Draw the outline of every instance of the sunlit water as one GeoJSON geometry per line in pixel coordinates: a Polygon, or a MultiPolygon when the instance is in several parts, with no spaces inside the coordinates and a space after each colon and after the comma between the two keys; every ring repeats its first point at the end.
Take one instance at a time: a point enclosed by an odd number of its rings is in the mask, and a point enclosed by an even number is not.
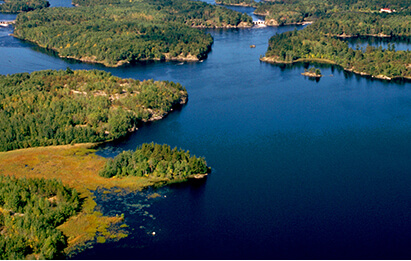
{"type": "Polygon", "coordinates": [[[75,257],[79,259],[349,259],[410,258],[411,204],[411,83],[402,81],[390,82],[370,79],[347,73],[336,67],[317,65],[324,76],[317,82],[300,75],[308,65],[282,67],[259,62],[259,57],[266,51],[268,40],[272,35],[295,29],[290,26],[277,28],[225,29],[208,30],[214,38],[213,50],[205,61],[196,63],[149,63],[113,68],[61,59],[50,53],[10,37],[11,28],[0,28],[0,74],[6,74],[47,69],[102,69],[124,78],[167,80],[180,82],[188,89],[189,103],[160,121],[148,124],[126,138],[102,147],[98,154],[105,156],[113,156],[124,150],[134,149],[143,142],[165,143],[185,149],[198,156],[204,156],[213,171],[203,184],[186,184],[124,195],[114,192],[108,195],[101,190],[95,192],[97,201],[103,213],[112,215],[124,213],[131,236],[118,242],[99,244],[75,257]],[[150,198],[153,192],[160,193],[158,198],[150,198]]]}

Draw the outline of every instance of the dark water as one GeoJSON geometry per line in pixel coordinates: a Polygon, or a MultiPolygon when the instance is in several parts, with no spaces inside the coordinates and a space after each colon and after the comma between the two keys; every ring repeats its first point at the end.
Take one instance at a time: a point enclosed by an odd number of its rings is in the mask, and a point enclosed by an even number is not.
{"type": "Polygon", "coordinates": [[[268,40],[273,34],[295,29],[291,27],[234,30],[209,30],[215,40],[212,51],[203,63],[149,63],[113,68],[64,60],[8,36],[10,28],[0,28],[0,74],[49,69],[103,69],[121,77],[140,79],[170,80],[182,83],[188,89],[189,103],[160,121],[148,124],[124,140],[111,143],[102,148],[99,155],[112,156],[123,150],[134,149],[143,142],[165,143],[185,149],[198,156],[204,156],[213,170],[205,183],[166,187],[156,191],[161,197],[150,199],[151,190],[128,195],[107,194],[97,190],[97,200],[103,212],[112,215],[124,213],[131,235],[116,243],[100,244],[76,256],[77,259],[411,259],[411,227],[411,82],[388,82],[369,79],[345,72],[336,67],[317,65],[325,76],[316,82],[301,76],[305,65],[282,67],[259,62],[258,58],[266,52],[268,40]]]}
{"type": "Polygon", "coordinates": [[[404,51],[411,50],[411,37],[388,37],[384,38],[370,37],[357,37],[355,38],[348,38],[344,40],[348,42],[349,47],[353,48],[354,49],[361,49],[365,50],[368,44],[369,45],[375,47],[382,47],[382,49],[393,49],[393,48],[398,51],[404,51]]]}

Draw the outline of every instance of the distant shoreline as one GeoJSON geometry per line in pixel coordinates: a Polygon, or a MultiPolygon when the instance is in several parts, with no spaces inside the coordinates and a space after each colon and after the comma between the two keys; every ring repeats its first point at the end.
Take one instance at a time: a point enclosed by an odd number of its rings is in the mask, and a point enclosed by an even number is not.
{"type": "Polygon", "coordinates": [[[291,64],[305,62],[316,62],[326,64],[330,64],[339,66],[345,70],[346,71],[354,73],[363,76],[368,76],[372,78],[383,80],[404,79],[411,80],[411,77],[403,76],[389,77],[385,75],[372,75],[368,73],[364,72],[357,71],[353,68],[345,68],[341,65],[331,60],[318,58],[301,58],[293,61],[287,62],[289,61],[281,61],[274,57],[262,57],[259,61],[275,64],[291,64]]]}

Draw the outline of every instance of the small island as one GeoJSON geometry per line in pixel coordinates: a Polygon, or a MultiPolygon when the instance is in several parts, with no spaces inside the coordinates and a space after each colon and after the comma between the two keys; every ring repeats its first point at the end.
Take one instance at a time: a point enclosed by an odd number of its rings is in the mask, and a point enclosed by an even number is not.
{"type": "Polygon", "coordinates": [[[185,181],[191,178],[197,179],[204,178],[211,169],[208,167],[204,158],[198,158],[195,156],[190,156],[189,151],[179,150],[177,148],[171,149],[170,145],[162,145],[151,143],[149,144],[143,144],[134,151],[125,151],[116,156],[114,159],[109,159],[99,174],[103,177],[110,178],[114,177],[119,178],[129,176],[158,178],[158,183],[163,182],[166,184],[185,181]]]}
{"type": "Polygon", "coordinates": [[[305,76],[313,78],[318,78],[322,77],[322,75],[320,69],[313,67],[312,67],[307,70],[306,68],[305,71],[302,73],[300,73],[304,76],[305,76]]]}

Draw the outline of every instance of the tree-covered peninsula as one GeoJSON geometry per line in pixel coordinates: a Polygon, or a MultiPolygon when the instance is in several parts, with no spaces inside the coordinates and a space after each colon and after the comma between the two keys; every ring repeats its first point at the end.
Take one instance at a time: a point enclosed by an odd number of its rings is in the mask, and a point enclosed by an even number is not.
{"type": "Polygon", "coordinates": [[[46,0],[5,0],[3,1],[5,2],[0,4],[0,13],[16,13],[32,11],[38,9],[46,8],[46,7],[50,6],[49,2],[46,0]]]}
{"type": "Polygon", "coordinates": [[[179,150],[177,148],[171,149],[170,145],[163,145],[151,143],[149,144],[143,144],[134,151],[124,151],[112,159],[109,159],[104,167],[100,172],[100,176],[108,178],[115,177],[119,178],[128,176],[147,177],[163,178],[166,183],[184,181],[189,178],[203,178],[210,170],[204,158],[198,158],[195,156],[191,156],[189,151],[179,150]]]}
{"type": "Polygon", "coordinates": [[[336,38],[333,38],[314,33],[310,34],[308,30],[301,33],[286,33],[280,37],[276,36],[270,39],[270,44],[267,53],[262,59],[264,61],[278,63],[289,63],[305,61],[312,61],[322,63],[329,63],[339,65],[345,69],[363,75],[369,75],[373,77],[385,79],[400,78],[411,78],[411,51],[395,51],[395,49],[391,48],[385,50],[380,47],[367,46],[364,50],[360,49],[356,50],[350,48],[346,42],[336,38]]]}
{"type": "Polygon", "coordinates": [[[123,136],[135,129],[142,122],[161,118],[169,112],[176,106],[187,102],[187,90],[178,83],[168,82],[156,82],[152,80],[141,81],[129,79],[122,79],[102,71],[73,71],[68,68],[66,71],[55,71],[51,70],[29,73],[22,73],[0,77],[0,151],[12,150],[21,148],[112,140],[123,136]]]}
{"type": "Polygon", "coordinates": [[[73,2],[79,7],[73,8],[50,8],[28,13],[20,14],[17,18],[14,35],[19,38],[33,42],[43,47],[54,50],[62,57],[67,57],[85,61],[102,63],[108,66],[119,66],[125,63],[147,60],[190,60],[194,61],[205,58],[213,42],[211,35],[193,27],[244,27],[253,25],[251,17],[219,6],[211,5],[199,1],[179,0],[132,1],[126,0],[103,0],[99,1],[79,0],[73,2]]]}
{"type": "Polygon", "coordinates": [[[258,3],[253,0],[215,0],[216,4],[232,6],[245,6],[254,7],[258,6],[258,3]]]}
{"type": "Polygon", "coordinates": [[[386,17],[382,14],[352,13],[349,14],[336,14],[329,17],[324,17],[301,31],[295,31],[273,36],[269,41],[269,46],[263,61],[278,63],[290,63],[302,61],[312,61],[336,64],[341,66],[347,70],[364,75],[370,75],[374,77],[386,79],[397,78],[411,78],[411,51],[396,51],[393,46],[387,49],[369,46],[363,49],[354,49],[349,47],[347,42],[340,38],[342,37],[367,35],[376,36],[411,36],[411,23],[410,16],[403,16],[399,17],[395,16],[386,17]],[[408,18],[408,21],[404,22],[403,18],[408,18]]]}
{"type": "MultiPolygon", "coordinates": [[[[276,0],[274,1],[266,1],[257,3],[255,13],[260,15],[264,15],[267,24],[272,25],[297,24],[309,21],[313,21],[324,16],[336,13],[348,13],[352,12],[367,13],[379,13],[382,9],[383,11],[403,15],[411,15],[411,6],[407,0],[371,0],[367,1],[351,0],[276,0]]],[[[226,1],[236,1],[234,0],[223,0],[226,1]]]]}

